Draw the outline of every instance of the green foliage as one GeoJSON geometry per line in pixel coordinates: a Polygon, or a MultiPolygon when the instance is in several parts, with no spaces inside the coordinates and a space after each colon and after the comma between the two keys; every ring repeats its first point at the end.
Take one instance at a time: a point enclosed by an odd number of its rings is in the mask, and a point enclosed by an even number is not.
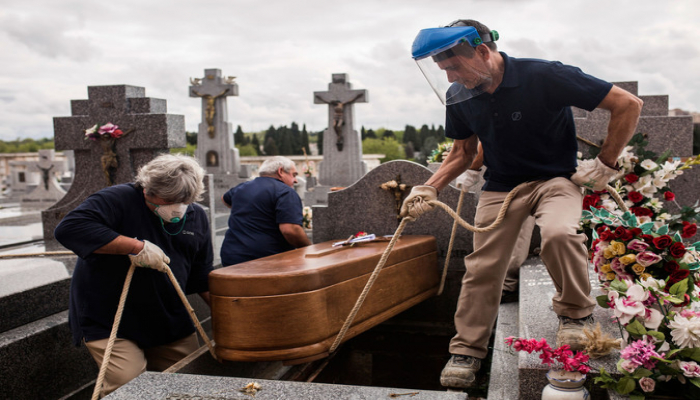
{"type": "Polygon", "coordinates": [[[189,144],[194,145],[196,148],[197,143],[197,139],[198,135],[196,132],[186,132],[186,143],[189,144]]]}
{"type": "Polygon", "coordinates": [[[257,156],[258,152],[255,147],[251,144],[247,144],[243,145],[236,145],[236,148],[239,149],[239,155],[242,156],[257,156]]]}
{"type": "Polygon", "coordinates": [[[693,154],[696,155],[700,154],[700,124],[695,124],[693,130],[693,154]]]}
{"type": "Polygon", "coordinates": [[[384,158],[380,159],[380,162],[385,162],[398,159],[405,159],[405,153],[403,147],[399,142],[392,138],[387,138],[383,140],[377,139],[366,139],[362,144],[364,154],[385,154],[384,158]]]}
{"type": "Polygon", "coordinates": [[[197,147],[196,144],[191,144],[190,145],[189,140],[185,147],[179,148],[171,148],[170,151],[171,154],[184,154],[193,157],[195,156],[195,152],[197,147]]]}
{"type": "Polygon", "coordinates": [[[36,140],[29,138],[22,140],[18,139],[14,141],[4,141],[0,140],[0,153],[14,153],[37,152],[42,149],[54,149],[54,143],[53,138],[45,138],[36,140]]]}

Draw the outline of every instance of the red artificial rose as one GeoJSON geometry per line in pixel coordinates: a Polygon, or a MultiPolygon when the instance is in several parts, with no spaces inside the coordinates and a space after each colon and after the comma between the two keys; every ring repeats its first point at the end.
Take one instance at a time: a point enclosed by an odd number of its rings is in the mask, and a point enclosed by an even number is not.
{"type": "Polygon", "coordinates": [[[603,233],[602,232],[608,229],[608,227],[604,225],[599,226],[596,230],[596,231],[599,235],[603,233]]]}
{"type": "Polygon", "coordinates": [[[653,243],[656,248],[661,250],[666,248],[670,246],[673,242],[673,239],[668,235],[663,235],[653,239],[653,243]]]}
{"type": "Polygon", "coordinates": [[[616,238],[614,234],[610,231],[609,230],[602,232],[600,235],[600,239],[604,241],[609,242],[615,239],[616,238]]]}
{"type": "Polygon", "coordinates": [[[639,178],[636,174],[632,173],[631,173],[629,174],[628,174],[624,177],[627,182],[631,184],[637,182],[639,178]]]}
{"type": "Polygon", "coordinates": [[[652,246],[654,237],[652,235],[644,234],[640,236],[643,241],[652,246]]]}
{"type": "Polygon", "coordinates": [[[677,307],[681,307],[679,308],[685,307],[689,304],[691,300],[690,296],[686,293],[685,295],[684,293],[684,301],[676,306],[677,307]]]}
{"type": "Polygon", "coordinates": [[[694,236],[697,232],[697,225],[694,223],[690,223],[686,221],[683,221],[683,226],[681,236],[683,238],[689,238],[694,236]]]}
{"type": "Polygon", "coordinates": [[[591,207],[596,208],[598,208],[596,206],[600,200],[600,196],[593,194],[589,195],[586,195],[583,200],[583,210],[590,210],[591,207]]]}
{"type": "Polygon", "coordinates": [[[675,199],[675,195],[673,192],[667,191],[665,192],[664,193],[664,199],[667,201],[674,201],[675,199]]]}
{"type": "Polygon", "coordinates": [[[630,191],[627,196],[629,200],[635,203],[641,202],[644,198],[644,196],[640,193],[636,191],[630,191]]]}
{"type": "Polygon", "coordinates": [[[665,263],[664,264],[664,270],[670,274],[680,269],[680,267],[678,263],[674,261],[669,261],[665,263]]]}
{"type": "Polygon", "coordinates": [[[641,236],[640,235],[642,234],[642,230],[639,228],[635,227],[628,230],[632,233],[633,237],[641,236]]]}
{"type": "Polygon", "coordinates": [[[690,271],[685,269],[680,269],[676,271],[675,271],[671,274],[670,279],[676,281],[674,282],[679,282],[688,277],[690,273],[690,271]]]}
{"type": "Polygon", "coordinates": [[[653,215],[653,211],[648,208],[644,207],[631,207],[630,210],[633,214],[639,217],[647,216],[652,217],[653,215]]]}
{"type": "Polygon", "coordinates": [[[628,230],[621,226],[616,228],[614,233],[615,237],[620,239],[624,241],[628,241],[632,239],[633,238],[633,234],[628,230]]]}
{"type": "Polygon", "coordinates": [[[110,136],[113,138],[117,139],[121,137],[123,135],[123,131],[122,131],[118,129],[113,130],[115,131],[110,132],[110,136]]]}
{"type": "Polygon", "coordinates": [[[674,244],[669,247],[669,252],[673,258],[679,258],[683,257],[686,252],[686,250],[684,246],[681,242],[672,243],[674,244]]]}

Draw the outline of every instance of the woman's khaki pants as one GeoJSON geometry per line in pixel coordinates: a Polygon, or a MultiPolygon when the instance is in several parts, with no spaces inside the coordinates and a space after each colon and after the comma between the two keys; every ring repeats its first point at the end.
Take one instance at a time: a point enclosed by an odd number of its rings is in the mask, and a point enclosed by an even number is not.
{"type": "MultiPolygon", "coordinates": [[[[132,341],[119,338],[115,340],[105,375],[101,397],[105,396],[138,376],[147,370],[156,371],[163,371],[181,359],[195,351],[199,348],[197,336],[193,334],[171,343],[147,349],[141,349],[132,341]]],[[[108,339],[100,339],[84,343],[99,367],[101,367],[108,339]]]]}

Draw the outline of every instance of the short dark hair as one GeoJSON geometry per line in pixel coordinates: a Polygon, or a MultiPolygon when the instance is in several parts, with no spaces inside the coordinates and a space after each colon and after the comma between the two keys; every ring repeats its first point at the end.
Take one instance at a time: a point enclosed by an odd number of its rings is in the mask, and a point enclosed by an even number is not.
{"type": "MultiPolygon", "coordinates": [[[[447,27],[454,27],[467,26],[474,27],[483,39],[488,33],[490,36],[491,30],[487,26],[478,21],[469,19],[458,19],[447,25],[447,27]]],[[[489,49],[493,51],[497,51],[497,46],[495,41],[492,41],[484,43],[489,49]]]]}

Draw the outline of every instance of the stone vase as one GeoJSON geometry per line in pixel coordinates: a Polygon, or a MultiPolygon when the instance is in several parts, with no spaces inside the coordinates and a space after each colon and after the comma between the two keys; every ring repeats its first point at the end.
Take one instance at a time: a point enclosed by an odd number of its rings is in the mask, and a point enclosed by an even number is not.
{"type": "Polygon", "coordinates": [[[542,400],[587,400],[591,397],[588,391],[584,386],[586,375],[579,372],[572,372],[561,370],[549,370],[546,375],[549,383],[542,391],[542,400]]]}

